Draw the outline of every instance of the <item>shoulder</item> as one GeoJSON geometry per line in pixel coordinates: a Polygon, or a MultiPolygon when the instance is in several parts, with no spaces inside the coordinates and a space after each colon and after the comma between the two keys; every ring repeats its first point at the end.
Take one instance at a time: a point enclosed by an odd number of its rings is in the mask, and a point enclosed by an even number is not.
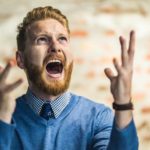
{"type": "Polygon", "coordinates": [[[75,100],[77,101],[77,105],[76,106],[78,110],[82,111],[86,110],[87,113],[95,113],[93,114],[105,113],[103,112],[113,114],[112,109],[107,106],[104,104],[95,102],[95,101],[83,96],[80,96],[73,93],[71,93],[71,100],[75,100]]]}
{"type": "Polygon", "coordinates": [[[95,102],[92,100],[83,96],[80,96],[75,94],[71,94],[72,96],[71,101],[76,100],[77,102],[72,112],[73,116],[75,116],[80,119],[80,123],[83,120],[89,124],[89,126],[91,122],[91,126],[93,124],[96,131],[100,130],[101,128],[110,127],[110,128],[112,127],[112,123],[114,118],[114,114],[111,108],[110,108],[104,104],[95,102]]]}
{"type": "Polygon", "coordinates": [[[16,108],[14,113],[16,117],[16,114],[18,116],[20,114],[24,113],[25,111],[28,107],[28,104],[27,106],[25,95],[23,95],[21,96],[16,99],[16,108]]]}

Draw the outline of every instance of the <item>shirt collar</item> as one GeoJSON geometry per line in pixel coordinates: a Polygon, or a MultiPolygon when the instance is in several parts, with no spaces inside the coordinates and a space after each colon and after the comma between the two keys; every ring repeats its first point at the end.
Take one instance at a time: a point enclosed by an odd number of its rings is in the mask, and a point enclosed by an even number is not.
{"type": "Polygon", "coordinates": [[[71,96],[72,95],[68,92],[63,93],[63,94],[56,99],[52,101],[44,100],[39,98],[34,95],[30,89],[29,88],[26,94],[26,101],[27,103],[34,112],[39,115],[42,107],[45,102],[49,102],[51,105],[52,109],[54,113],[55,118],[57,118],[65,108],[68,104],[70,100],[71,96]]]}

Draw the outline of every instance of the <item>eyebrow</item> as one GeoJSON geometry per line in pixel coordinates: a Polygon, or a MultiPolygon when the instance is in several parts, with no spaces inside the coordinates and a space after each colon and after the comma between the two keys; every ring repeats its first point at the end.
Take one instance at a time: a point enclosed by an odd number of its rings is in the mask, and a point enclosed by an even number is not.
{"type": "MultiPolygon", "coordinates": [[[[31,34],[34,36],[49,36],[51,35],[47,32],[42,32],[36,33],[36,32],[31,34]]],[[[58,33],[57,36],[64,36],[69,37],[67,34],[63,33],[58,33]]]]}
{"type": "Polygon", "coordinates": [[[69,38],[69,36],[65,34],[61,33],[57,35],[60,36],[64,36],[68,38],[69,38]]]}
{"type": "MultiPolygon", "coordinates": [[[[47,32],[43,33],[34,33],[30,36],[32,41],[37,40],[35,39],[41,36],[44,36],[50,39],[51,39],[51,37],[48,33],[47,35],[47,32]]],[[[57,38],[62,37],[60,36],[64,36],[68,39],[66,40],[69,40],[69,35],[63,34],[64,33],[59,33],[57,36],[57,38]]]]}

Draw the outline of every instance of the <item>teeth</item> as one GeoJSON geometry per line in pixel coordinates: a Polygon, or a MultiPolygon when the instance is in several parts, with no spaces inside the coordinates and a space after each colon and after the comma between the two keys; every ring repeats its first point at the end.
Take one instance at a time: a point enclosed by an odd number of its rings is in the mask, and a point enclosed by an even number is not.
{"type": "Polygon", "coordinates": [[[49,63],[57,62],[60,63],[62,62],[59,60],[50,60],[49,63]]]}

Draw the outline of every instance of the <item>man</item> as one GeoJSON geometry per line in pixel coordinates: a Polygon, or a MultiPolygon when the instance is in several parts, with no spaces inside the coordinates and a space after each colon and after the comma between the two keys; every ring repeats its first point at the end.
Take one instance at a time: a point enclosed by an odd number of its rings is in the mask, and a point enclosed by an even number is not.
{"type": "Polygon", "coordinates": [[[112,150],[138,150],[138,140],[132,114],[131,91],[132,68],[135,42],[135,34],[133,30],[130,34],[129,46],[127,49],[125,39],[120,36],[121,52],[121,66],[115,58],[113,62],[118,74],[116,76],[109,67],[105,69],[106,76],[110,79],[111,85],[111,92],[114,98],[113,108],[115,109],[115,117],[110,109],[101,104],[98,104],[88,99],[74,94],[67,91],[70,82],[73,65],[73,58],[69,47],[70,41],[70,32],[67,19],[60,11],[49,6],[36,8],[29,12],[22,22],[18,27],[17,43],[18,49],[16,56],[17,63],[20,68],[25,70],[29,85],[27,93],[16,100],[18,101],[13,100],[10,94],[22,83],[22,79],[20,79],[14,83],[10,84],[6,84],[6,80],[12,66],[9,62],[5,69],[1,69],[0,80],[0,149],[3,150],[65,150],[103,150],[107,149],[112,150]]]}

